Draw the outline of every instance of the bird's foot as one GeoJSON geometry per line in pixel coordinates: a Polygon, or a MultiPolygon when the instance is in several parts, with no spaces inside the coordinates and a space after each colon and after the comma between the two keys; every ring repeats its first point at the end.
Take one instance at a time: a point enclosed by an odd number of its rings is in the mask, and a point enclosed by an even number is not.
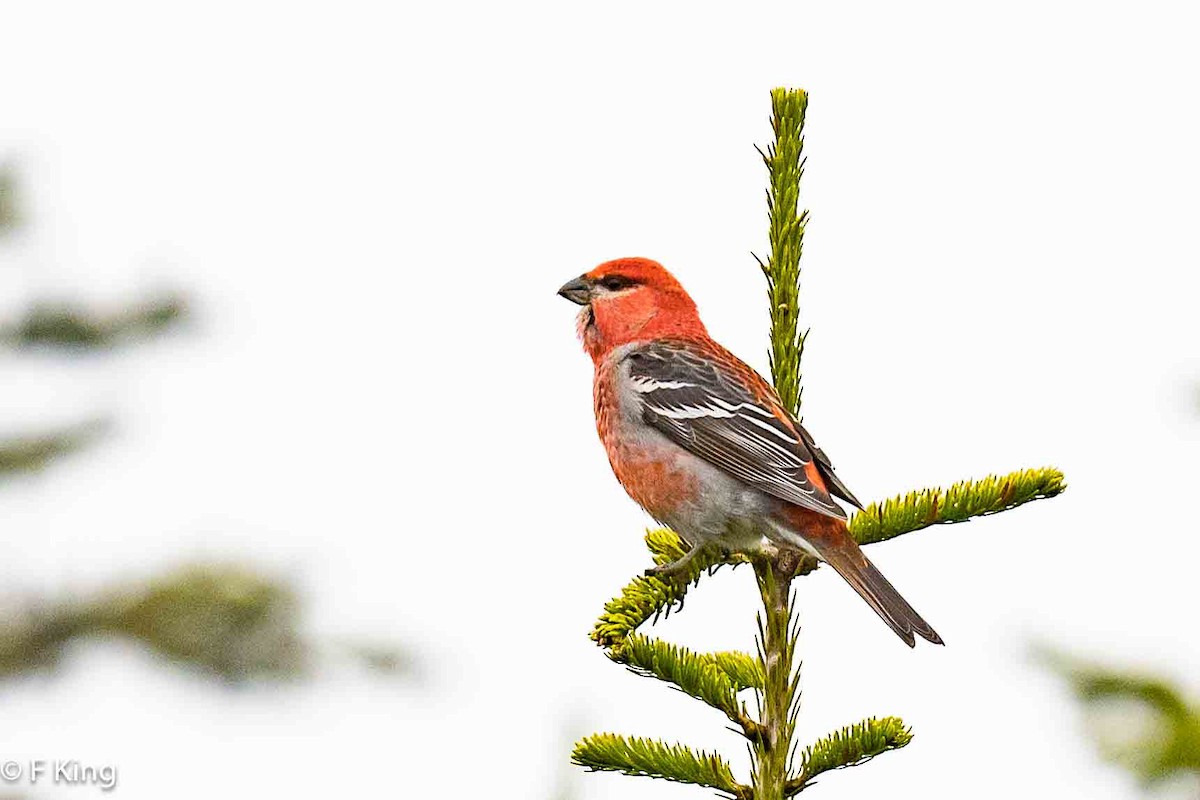
{"type": "Polygon", "coordinates": [[[669,564],[656,566],[645,570],[643,574],[647,577],[669,577],[677,574],[682,571],[683,567],[679,566],[682,560],[674,562],[669,564]]]}
{"type": "Polygon", "coordinates": [[[644,574],[648,577],[657,577],[661,578],[674,576],[684,572],[688,569],[691,563],[704,549],[702,546],[698,545],[693,547],[682,557],[672,562],[647,569],[644,574]]]}

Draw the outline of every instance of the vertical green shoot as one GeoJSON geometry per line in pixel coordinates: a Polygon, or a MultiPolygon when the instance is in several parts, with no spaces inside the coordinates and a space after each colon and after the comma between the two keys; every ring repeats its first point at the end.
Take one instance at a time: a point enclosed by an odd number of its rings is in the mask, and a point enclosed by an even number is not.
{"type": "MultiPolygon", "coordinates": [[[[798,414],[801,391],[800,361],[805,337],[799,330],[799,295],[800,261],[807,212],[799,212],[799,185],[803,170],[803,129],[808,99],[805,91],[779,88],[772,90],[772,125],[775,139],[763,155],[769,174],[768,202],[770,258],[763,268],[768,282],[771,328],[770,362],[773,381],[785,407],[798,414]]],[[[760,559],[754,566],[763,604],[760,626],[760,654],[766,687],[760,692],[761,726],[764,733],[753,745],[753,783],[756,800],[783,800],[787,783],[799,689],[793,657],[795,638],[790,588],[796,565],[783,555],[775,562],[760,559]]]]}
{"type": "Polygon", "coordinates": [[[773,382],[786,408],[798,414],[801,398],[801,377],[800,364],[805,336],[799,331],[799,281],[803,239],[809,212],[799,212],[799,189],[804,166],[803,149],[803,134],[808,98],[806,91],[777,88],[772,91],[772,124],[775,140],[762,155],[769,172],[768,202],[770,255],[766,264],[760,263],[767,279],[770,310],[770,364],[773,382]]]}

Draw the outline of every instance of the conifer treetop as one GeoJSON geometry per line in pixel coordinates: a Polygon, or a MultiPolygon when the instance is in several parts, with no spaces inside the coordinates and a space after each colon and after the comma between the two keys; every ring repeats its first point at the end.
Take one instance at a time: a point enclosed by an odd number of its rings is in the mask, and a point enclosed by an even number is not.
{"type": "MultiPolygon", "coordinates": [[[[845,727],[804,748],[796,762],[792,740],[799,701],[799,674],[793,659],[798,633],[790,587],[793,578],[811,571],[817,563],[786,552],[775,558],[750,558],[710,551],[695,559],[686,573],[670,577],[638,575],[606,605],[590,636],[611,658],[638,675],[666,682],[724,714],[749,744],[753,765],[749,783],[738,782],[728,762],[718,755],[656,740],[608,733],[586,737],[577,744],[571,760],[589,770],[619,772],[705,786],[736,800],[782,800],[804,791],[824,772],[860,765],[885,752],[907,746],[914,736],[898,717],[871,718],[845,727]],[[763,601],[755,654],[740,652],[701,653],[638,633],[640,627],[681,610],[689,590],[724,567],[752,563],[763,601]],[[741,698],[752,691],[755,714],[741,698]]],[[[806,336],[799,328],[800,259],[808,214],[799,210],[799,184],[804,168],[803,131],[809,98],[804,91],[779,88],[771,91],[773,143],[760,152],[768,170],[769,258],[758,261],[767,279],[770,314],[770,362],[773,382],[786,407],[798,414],[801,396],[801,360],[806,336]]],[[[949,489],[929,488],[870,504],[848,521],[851,534],[862,545],[871,545],[938,524],[960,523],[1054,496],[1065,490],[1064,475],[1050,466],[954,483],[949,489]]],[[[646,531],[646,543],[655,566],[679,560],[689,549],[677,533],[664,527],[646,531]]]]}

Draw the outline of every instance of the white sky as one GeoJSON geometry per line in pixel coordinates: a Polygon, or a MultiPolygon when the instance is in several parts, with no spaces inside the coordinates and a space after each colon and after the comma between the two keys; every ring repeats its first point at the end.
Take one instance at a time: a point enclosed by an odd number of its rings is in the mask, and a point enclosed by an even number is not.
{"type": "MultiPolygon", "coordinates": [[[[1027,658],[1034,639],[1199,680],[1195,603],[1198,322],[1196,12],[1189,3],[744,3],[717,13],[694,3],[162,4],[0,3],[0,157],[18,157],[32,194],[34,223],[19,240],[0,242],[0,310],[11,313],[46,293],[115,301],[163,283],[195,290],[202,318],[189,335],[85,363],[0,354],[0,427],[7,432],[111,410],[120,426],[111,442],[35,478],[0,485],[4,590],[16,593],[83,589],[201,555],[246,557],[304,587],[315,635],[396,638],[416,645],[432,673],[425,685],[393,685],[333,664],[307,687],[228,692],[117,646],[86,647],[59,677],[0,686],[0,758],[72,758],[119,765],[121,798],[243,796],[549,796],[564,775],[568,735],[608,729],[718,748],[744,768],[743,747],[714,710],[609,664],[585,637],[603,602],[646,563],[639,536],[648,521],[612,480],[590,420],[590,366],[573,338],[574,308],[553,295],[560,283],[611,256],[644,255],[664,261],[694,294],[714,336],[765,370],[765,286],[748,252],[765,253],[764,170],[750,145],[768,142],[769,88],[787,84],[811,90],[804,203],[814,212],[804,252],[805,421],[863,500],[1021,466],[1059,465],[1072,486],[1064,497],[977,522],[919,533],[872,549],[876,562],[949,643],[910,652],[828,570],[802,583],[805,741],[868,715],[901,714],[918,735],[909,750],[824,779],[812,796],[1135,798],[1132,782],[1096,761],[1061,686],[1027,658]]],[[[700,648],[750,647],[755,600],[746,570],[711,580],[657,634],[700,648]]],[[[580,799],[701,797],[696,787],[565,772],[580,799]]]]}

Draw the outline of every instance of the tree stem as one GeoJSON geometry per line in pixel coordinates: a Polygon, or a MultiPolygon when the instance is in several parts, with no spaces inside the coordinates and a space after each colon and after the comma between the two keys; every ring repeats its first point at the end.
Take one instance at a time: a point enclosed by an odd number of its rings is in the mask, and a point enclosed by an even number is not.
{"type": "Polygon", "coordinates": [[[792,622],[791,583],[797,565],[794,553],[781,553],[773,559],[765,559],[755,562],[755,571],[763,605],[760,626],[761,643],[760,654],[766,682],[760,696],[760,720],[762,735],[753,745],[754,772],[753,785],[755,800],[783,800],[787,782],[798,695],[798,682],[793,662],[795,638],[792,622]]]}

